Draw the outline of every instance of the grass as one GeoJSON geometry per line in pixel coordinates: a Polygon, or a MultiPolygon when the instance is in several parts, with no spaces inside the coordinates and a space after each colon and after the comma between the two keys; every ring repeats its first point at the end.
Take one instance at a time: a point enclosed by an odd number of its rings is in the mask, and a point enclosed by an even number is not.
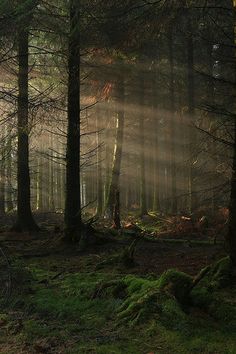
{"type": "MultiPolygon", "coordinates": [[[[50,271],[34,262],[28,265],[26,285],[21,293],[16,294],[18,300],[12,302],[11,306],[4,313],[0,314],[0,354],[23,353],[39,353],[92,354],[145,354],[149,353],[162,354],[187,354],[192,353],[215,354],[236,354],[235,329],[236,325],[230,316],[226,315],[225,309],[227,306],[227,315],[235,306],[235,290],[226,289],[217,291],[218,308],[213,311],[217,316],[213,318],[213,313],[206,313],[202,307],[192,308],[186,313],[178,306],[171,295],[166,296],[161,315],[147,300],[146,294],[151,292],[159,302],[157,287],[164,288],[169,286],[168,279],[178,279],[178,273],[170,272],[159,278],[152,280],[148,277],[127,276],[98,272],[65,273],[59,274],[55,271],[50,271]],[[148,305],[149,313],[142,316],[131,326],[121,320],[121,313],[129,308],[131,304],[130,299],[134,302],[148,305]],[[126,284],[127,291],[120,293],[106,291],[103,295],[96,292],[102,285],[107,283],[116,284],[126,284]],[[29,271],[31,276],[29,285],[29,271]],[[222,305],[223,301],[226,307],[222,305]]],[[[187,284],[190,279],[181,273],[182,282],[187,284]]]]}

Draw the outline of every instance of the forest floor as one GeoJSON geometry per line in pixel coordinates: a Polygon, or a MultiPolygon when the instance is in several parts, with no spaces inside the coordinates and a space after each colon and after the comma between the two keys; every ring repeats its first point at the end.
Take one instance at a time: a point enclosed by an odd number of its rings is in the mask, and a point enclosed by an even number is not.
{"type": "MultiPolygon", "coordinates": [[[[167,323],[160,320],[153,315],[134,324],[130,321],[123,323],[118,321],[118,311],[125,299],[108,294],[104,296],[95,296],[100,285],[129,278],[138,283],[144,281],[154,283],[164,271],[174,268],[194,276],[203,268],[225,256],[225,250],[220,240],[215,244],[211,238],[197,237],[194,232],[183,239],[167,234],[148,220],[137,222],[138,227],[145,231],[144,236],[137,245],[132,266],[123,265],[118,256],[133,242],[134,234],[131,225],[133,221],[128,220],[124,233],[120,233],[108,228],[96,238],[96,242],[90,245],[87,250],[82,251],[76,246],[71,247],[62,243],[60,239],[60,232],[49,225],[45,231],[35,235],[25,234],[17,234],[4,230],[0,234],[0,243],[11,261],[13,278],[10,304],[0,310],[0,354],[34,354],[39,353],[60,354],[119,354],[188,354],[192,353],[215,354],[236,354],[236,319],[232,318],[215,316],[201,308],[191,307],[185,317],[170,318],[167,323]]],[[[227,307],[235,308],[236,300],[236,288],[228,288],[216,295],[227,300],[227,307]]]]}

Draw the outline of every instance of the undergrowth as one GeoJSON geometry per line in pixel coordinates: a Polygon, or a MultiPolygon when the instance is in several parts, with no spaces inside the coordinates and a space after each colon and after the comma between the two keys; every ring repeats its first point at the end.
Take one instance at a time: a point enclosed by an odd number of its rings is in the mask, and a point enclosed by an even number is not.
{"type": "Polygon", "coordinates": [[[235,301],[236,291],[228,287],[230,281],[229,272],[230,264],[228,258],[217,263],[203,272],[204,276],[198,278],[197,283],[193,286],[196,279],[175,270],[169,270],[159,277],[140,277],[133,275],[124,276],[98,272],[90,273],[59,273],[42,269],[35,263],[26,267],[22,266],[20,282],[22,286],[15,299],[12,299],[11,304],[0,316],[0,346],[1,350],[8,343],[8,351],[0,351],[4,354],[20,352],[17,348],[25,348],[28,353],[94,353],[102,354],[121,353],[139,354],[148,353],[178,354],[201,353],[233,354],[236,352],[235,337],[236,324],[235,301]]]}

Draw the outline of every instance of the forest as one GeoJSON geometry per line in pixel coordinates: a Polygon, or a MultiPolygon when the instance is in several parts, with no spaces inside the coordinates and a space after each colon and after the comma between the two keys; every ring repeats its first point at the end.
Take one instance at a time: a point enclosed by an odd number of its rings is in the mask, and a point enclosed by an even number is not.
{"type": "Polygon", "coordinates": [[[0,354],[235,354],[236,344],[236,0],[0,0],[0,354]]]}

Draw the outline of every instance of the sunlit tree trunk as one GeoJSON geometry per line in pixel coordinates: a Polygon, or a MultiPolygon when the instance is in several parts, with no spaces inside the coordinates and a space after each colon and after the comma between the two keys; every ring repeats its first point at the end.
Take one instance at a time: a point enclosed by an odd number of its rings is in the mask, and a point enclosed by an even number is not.
{"type": "Polygon", "coordinates": [[[7,133],[8,134],[6,151],[7,155],[6,164],[6,182],[7,180],[6,189],[6,201],[7,211],[9,212],[13,210],[12,191],[12,167],[13,169],[12,162],[12,140],[10,128],[7,133]]]}
{"type": "MultiPolygon", "coordinates": [[[[209,43],[207,47],[207,72],[209,76],[206,87],[207,89],[206,95],[207,97],[207,104],[211,107],[213,107],[215,102],[215,95],[214,91],[215,85],[214,86],[213,67],[214,63],[213,58],[213,40],[210,36],[208,39],[209,43]]],[[[209,161],[209,165],[211,169],[210,173],[211,173],[210,177],[211,195],[211,204],[212,214],[214,215],[215,212],[217,207],[216,204],[216,200],[217,196],[215,192],[215,164],[216,166],[215,160],[217,156],[216,145],[215,141],[210,140],[209,144],[209,148],[211,153],[211,161],[209,161]]],[[[209,131],[211,135],[211,132],[214,136],[214,131],[217,123],[215,122],[216,118],[213,114],[213,118],[210,114],[209,118],[210,124],[209,131]]]]}
{"type": "Polygon", "coordinates": [[[111,166],[110,159],[110,154],[111,156],[110,149],[110,140],[111,122],[110,124],[112,112],[108,102],[107,104],[108,108],[104,111],[105,117],[106,126],[105,133],[105,159],[105,181],[104,196],[103,201],[104,199],[104,208],[106,216],[110,216],[107,214],[109,214],[108,210],[105,210],[107,205],[108,196],[110,183],[110,164],[111,166]]]}
{"type": "Polygon", "coordinates": [[[153,159],[153,192],[152,209],[155,211],[159,211],[160,206],[159,197],[159,159],[159,123],[158,105],[157,103],[158,101],[157,90],[156,69],[154,66],[154,72],[152,72],[153,77],[152,82],[152,99],[153,121],[153,147],[152,151],[153,159]]]}
{"type": "Polygon", "coordinates": [[[126,178],[126,200],[125,202],[127,211],[129,211],[133,202],[133,194],[131,176],[132,178],[131,169],[128,167],[130,167],[132,160],[131,161],[130,151],[128,151],[127,154],[127,161],[126,178]]]}
{"type": "Polygon", "coordinates": [[[75,241],[81,237],[81,228],[82,224],[81,217],[80,181],[80,30],[79,26],[80,20],[80,1],[70,0],[70,28],[68,52],[68,117],[67,140],[66,163],[66,189],[65,212],[65,239],[69,241],[75,241]]]}
{"type": "Polygon", "coordinates": [[[43,161],[41,156],[38,156],[37,160],[38,164],[37,177],[37,209],[41,211],[43,210],[43,161]]]}
{"type": "Polygon", "coordinates": [[[122,156],[123,143],[124,125],[124,102],[125,96],[124,83],[124,79],[122,74],[120,80],[120,81],[117,85],[117,90],[118,106],[116,122],[116,137],[114,150],[113,161],[113,165],[111,174],[111,178],[108,195],[107,204],[106,208],[108,212],[110,217],[113,218],[114,223],[114,227],[119,229],[121,227],[120,222],[120,184],[119,186],[121,164],[122,156]]]}
{"type": "Polygon", "coordinates": [[[171,212],[175,215],[177,211],[177,207],[176,184],[176,160],[175,155],[176,133],[175,110],[175,87],[174,66],[174,62],[173,39],[173,34],[172,29],[169,34],[169,50],[170,72],[169,92],[170,98],[170,112],[171,116],[170,123],[170,138],[171,150],[170,154],[171,162],[170,160],[171,166],[170,170],[171,174],[171,212]]]}
{"type": "MultiPolygon", "coordinates": [[[[56,190],[55,182],[56,184],[55,173],[55,168],[53,158],[49,159],[49,199],[49,209],[50,211],[54,211],[55,209],[55,196],[54,194],[56,190]]],[[[53,138],[52,134],[50,134],[49,139],[49,143],[51,147],[52,151],[52,155],[54,155],[55,154],[54,149],[54,145],[53,138]]]]}
{"type": "Polygon", "coordinates": [[[102,215],[103,209],[103,190],[102,171],[102,150],[101,131],[101,113],[99,108],[98,107],[96,114],[96,119],[97,139],[97,214],[98,216],[102,215]]]}
{"type": "Polygon", "coordinates": [[[65,200],[65,188],[66,184],[65,171],[64,166],[62,166],[61,173],[61,181],[60,198],[61,202],[60,207],[61,210],[64,210],[65,200]]]}
{"type": "Polygon", "coordinates": [[[15,231],[33,231],[38,230],[38,227],[33,219],[30,202],[31,201],[30,184],[29,157],[29,131],[28,112],[29,100],[28,87],[29,75],[28,77],[29,69],[29,55],[28,51],[29,33],[29,22],[25,21],[18,33],[18,63],[19,67],[18,78],[18,123],[17,128],[18,135],[17,158],[17,221],[14,227],[15,231]]]}
{"type": "Polygon", "coordinates": [[[145,130],[144,123],[145,118],[144,115],[144,79],[143,74],[140,74],[140,82],[139,80],[140,85],[138,89],[139,89],[139,105],[140,103],[139,112],[139,128],[140,150],[140,214],[141,216],[146,215],[148,214],[147,210],[146,191],[146,181],[145,160],[145,133],[144,128],[145,130]]]}
{"type": "Polygon", "coordinates": [[[153,181],[154,185],[153,194],[153,205],[152,207],[154,211],[159,211],[160,206],[159,197],[159,187],[160,189],[159,180],[159,155],[158,136],[158,132],[157,132],[154,137],[154,141],[153,158],[154,162],[153,163],[153,181]]]}
{"type": "Polygon", "coordinates": [[[196,134],[194,126],[195,110],[195,91],[194,68],[194,48],[192,28],[191,18],[189,13],[188,25],[187,48],[187,59],[188,81],[188,108],[189,130],[189,143],[190,147],[189,170],[189,205],[190,212],[191,214],[194,210],[196,206],[197,195],[196,197],[195,182],[194,180],[195,176],[195,170],[194,165],[196,154],[195,156],[196,140],[196,134]]]}
{"type": "Polygon", "coordinates": [[[59,164],[58,163],[56,168],[55,175],[55,206],[55,210],[59,210],[61,207],[61,188],[62,190],[61,181],[61,165],[59,164]]]}

